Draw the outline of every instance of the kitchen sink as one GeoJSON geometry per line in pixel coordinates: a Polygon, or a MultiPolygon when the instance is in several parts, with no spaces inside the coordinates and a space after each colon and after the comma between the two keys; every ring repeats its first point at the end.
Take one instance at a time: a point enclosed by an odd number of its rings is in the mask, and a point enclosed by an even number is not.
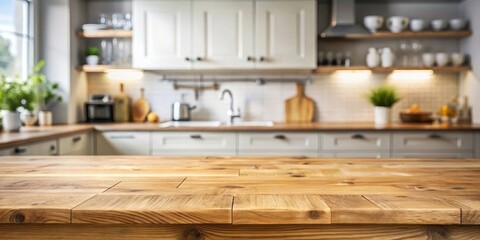
{"type": "Polygon", "coordinates": [[[235,126],[256,127],[270,127],[274,125],[275,124],[271,121],[251,121],[235,122],[232,124],[226,123],[228,122],[212,121],[169,121],[160,124],[160,127],[209,127],[230,126],[235,126]]]}
{"type": "Polygon", "coordinates": [[[217,127],[221,125],[222,123],[219,121],[169,121],[160,124],[160,127],[217,127]]]}

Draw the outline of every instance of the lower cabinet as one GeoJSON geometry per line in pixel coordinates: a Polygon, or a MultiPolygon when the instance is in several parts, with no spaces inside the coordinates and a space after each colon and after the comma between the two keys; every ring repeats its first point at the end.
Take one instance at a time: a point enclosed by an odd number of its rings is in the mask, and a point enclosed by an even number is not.
{"type": "Polygon", "coordinates": [[[387,132],[371,133],[373,132],[330,132],[321,134],[321,151],[319,155],[320,157],[343,158],[389,158],[390,156],[391,134],[387,132]]]}
{"type": "Polygon", "coordinates": [[[327,158],[378,158],[376,159],[385,158],[389,158],[391,153],[387,152],[321,152],[318,157],[327,158]]]}
{"type": "Polygon", "coordinates": [[[98,155],[150,155],[150,132],[118,132],[96,132],[96,143],[95,154],[98,155]]]}
{"type": "Polygon", "coordinates": [[[49,140],[51,141],[46,141],[29,144],[17,146],[0,150],[0,156],[25,156],[40,155],[38,156],[45,155],[57,155],[58,153],[58,141],[56,140],[49,140]]]}
{"type": "Polygon", "coordinates": [[[480,133],[477,133],[476,136],[476,158],[480,158],[480,133]]]}
{"type": "Polygon", "coordinates": [[[92,133],[83,133],[74,135],[71,136],[63,137],[59,139],[59,155],[92,155],[93,153],[93,138],[92,133]]]}
{"type": "Polygon", "coordinates": [[[299,133],[278,132],[274,133],[239,133],[239,142],[238,155],[243,156],[254,156],[252,155],[262,156],[266,155],[273,156],[300,156],[317,157],[319,149],[319,138],[318,133],[299,133]]]}
{"type": "Polygon", "coordinates": [[[204,156],[236,156],[236,133],[232,132],[227,133],[207,132],[154,132],[152,135],[152,154],[157,155],[172,156],[170,155],[183,156],[193,155],[204,156]]]}
{"type": "Polygon", "coordinates": [[[403,153],[395,152],[397,153],[393,153],[392,157],[395,158],[427,158],[444,159],[467,158],[471,158],[475,155],[471,152],[469,153],[467,152],[453,152],[449,153],[435,152],[425,152],[407,153],[403,153]]]}

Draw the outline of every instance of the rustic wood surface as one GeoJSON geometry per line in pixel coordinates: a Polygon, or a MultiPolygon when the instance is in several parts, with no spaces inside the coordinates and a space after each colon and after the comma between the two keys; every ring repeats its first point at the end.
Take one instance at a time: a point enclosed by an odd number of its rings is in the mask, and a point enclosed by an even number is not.
{"type": "Polygon", "coordinates": [[[467,124],[463,125],[431,124],[392,124],[381,127],[376,126],[372,123],[318,123],[275,123],[274,126],[267,127],[263,126],[230,126],[210,127],[162,127],[157,123],[125,123],[85,124],[63,125],[40,127],[22,127],[20,132],[8,133],[4,132],[0,133],[0,148],[4,148],[41,141],[48,140],[84,132],[95,131],[204,131],[221,132],[244,131],[301,131],[305,132],[312,131],[385,131],[389,130],[396,131],[415,131],[419,130],[432,131],[475,131],[480,130],[480,125],[475,125],[467,124]]]}
{"type": "Polygon", "coordinates": [[[384,160],[370,159],[331,159],[276,157],[185,157],[74,156],[68,157],[0,157],[0,223],[87,223],[110,224],[262,224],[441,224],[480,224],[480,160],[474,159],[433,159],[417,160],[395,159],[384,160]]]}

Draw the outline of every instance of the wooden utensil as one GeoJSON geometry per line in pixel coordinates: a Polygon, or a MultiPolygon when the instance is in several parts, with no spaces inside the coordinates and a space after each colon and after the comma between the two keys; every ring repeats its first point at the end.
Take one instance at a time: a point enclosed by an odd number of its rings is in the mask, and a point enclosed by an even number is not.
{"type": "Polygon", "coordinates": [[[144,97],[144,88],[141,88],[141,95],[139,99],[135,101],[135,102],[133,105],[133,121],[136,122],[144,122],[146,118],[146,117],[150,111],[150,107],[148,102],[144,97]]]}
{"type": "Polygon", "coordinates": [[[130,105],[130,100],[128,96],[124,91],[124,86],[122,82],[120,85],[120,93],[114,97],[114,118],[115,122],[127,122],[129,121],[130,109],[129,111],[130,105]]]}
{"type": "Polygon", "coordinates": [[[297,83],[297,92],[296,96],[286,100],[285,105],[285,121],[288,123],[301,123],[312,122],[314,113],[315,102],[304,94],[304,85],[301,83],[297,83]]]}

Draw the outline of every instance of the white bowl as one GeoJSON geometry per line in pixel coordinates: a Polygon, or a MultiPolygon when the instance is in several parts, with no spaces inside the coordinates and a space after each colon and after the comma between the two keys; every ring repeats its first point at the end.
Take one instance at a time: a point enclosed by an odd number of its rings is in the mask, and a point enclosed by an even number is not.
{"type": "Polygon", "coordinates": [[[371,32],[375,32],[383,26],[384,19],[383,16],[379,16],[371,15],[369,16],[365,16],[364,19],[364,24],[367,29],[371,32]]]}
{"type": "Polygon", "coordinates": [[[450,60],[450,55],[447,53],[437,53],[435,56],[435,60],[437,64],[437,66],[441,67],[446,66],[449,64],[450,60]]]}
{"type": "Polygon", "coordinates": [[[462,66],[464,63],[465,59],[465,55],[461,53],[452,53],[451,56],[451,61],[453,66],[462,66]]]}
{"type": "Polygon", "coordinates": [[[448,26],[448,22],[445,20],[439,19],[435,19],[437,20],[432,20],[431,22],[431,26],[434,31],[440,31],[445,30],[448,26]]]}
{"type": "Polygon", "coordinates": [[[425,21],[422,19],[412,19],[410,22],[410,29],[414,32],[419,32],[424,30],[425,28],[425,21]]]}
{"type": "Polygon", "coordinates": [[[450,29],[457,31],[465,29],[467,22],[465,19],[455,18],[457,19],[451,19],[449,22],[450,29]]]}
{"type": "Polygon", "coordinates": [[[423,54],[422,55],[422,61],[424,66],[427,67],[433,67],[435,63],[435,54],[433,53],[425,53],[423,54]]]}

